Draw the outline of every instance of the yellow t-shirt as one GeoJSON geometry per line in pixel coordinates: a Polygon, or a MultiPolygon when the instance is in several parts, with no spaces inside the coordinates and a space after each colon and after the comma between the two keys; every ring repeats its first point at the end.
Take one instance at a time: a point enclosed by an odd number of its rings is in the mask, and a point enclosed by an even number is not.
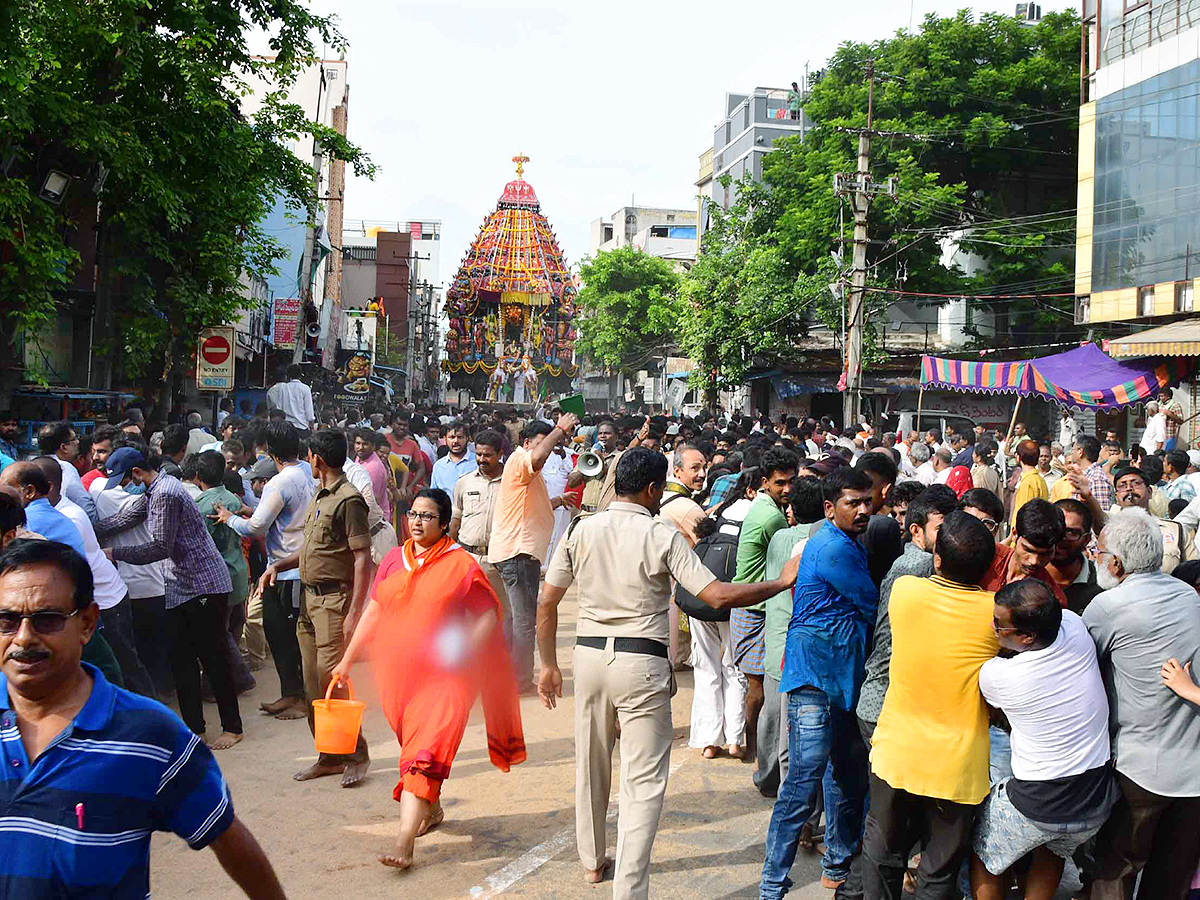
{"type": "Polygon", "coordinates": [[[892,787],[912,794],[966,804],[980,804],[989,792],[988,712],[977,682],[982,664],[998,655],[999,646],[992,627],[994,594],[973,586],[959,585],[935,575],[928,578],[902,576],[894,582],[889,600],[892,641],[889,686],[872,741],[870,760],[872,771],[892,787]]]}
{"type": "Polygon", "coordinates": [[[1076,496],[1075,489],[1066,475],[1063,475],[1054,485],[1050,490],[1049,500],[1053,503],[1063,499],[1072,498],[1076,496]]]}
{"type": "Polygon", "coordinates": [[[1010,527],[1015,530],[1016,517],[1020,508],[1030,500],[1036,498],[1049,499],[1049,491],[1043,478],[1038,471],[1035,469],[1023,474],[1019,481],[1014,499],[1010,527]]]}

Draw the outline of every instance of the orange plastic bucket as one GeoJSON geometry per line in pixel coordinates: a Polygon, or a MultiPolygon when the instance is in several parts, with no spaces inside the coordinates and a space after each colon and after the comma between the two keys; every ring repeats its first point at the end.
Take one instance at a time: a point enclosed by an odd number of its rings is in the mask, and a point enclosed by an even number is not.
{"type": "Polygon", "coordinates": [[[351,681],[346,677],[345,682],[350,699],[332,699],[333,681],[329,684],[324,700],[313,700],[315,745],[318,753],[341,754],[353,753],[356,747],[365,703],[354,699],[351,681]]]}

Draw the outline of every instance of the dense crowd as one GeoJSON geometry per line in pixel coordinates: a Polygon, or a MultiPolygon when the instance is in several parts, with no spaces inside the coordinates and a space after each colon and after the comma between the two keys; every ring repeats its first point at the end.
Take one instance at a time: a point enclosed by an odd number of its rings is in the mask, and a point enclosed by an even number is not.
{"type": "MultiPolygon", "coordinates": [[[[322,407],[293,370],[255,411],[225,403],[214,422],[194,410],[168,425],[131,406],[123,419],[81,436],[66,422],[43,426],[32,459],[12,445],[16,424],[0,415],[0,638],[4,678],[0,725],[4,797],[15,803],[33,783],[83,798],[69,816],[87,850],[70,866],[4,863],[5,896],[48,897],[100,882],[116,897],[147,894],[149,832],[172,829],[196,848],[211,846],[250,897],[283,896],[268,861],[240,821],[212,754],[242,741],[240,698],[270,663],[281,691],[261,712],[313,724],[312,702],[341,689],[371,643],[385,713],[401,745],[399,839],[379,861],[401,869],[412,865],[416,838],[443,820],[440,796],[475,701],[484,705],[490,760],[503,772],[526,759],[518,696],[535,693],[552,709],[564,692],[556,645],[560,602],[573,584],[578,590],[574,670],[577,839],[587,881],[602,881],[609,866],[604,837],[615,741],[623,748],[614,897],[647,897],[651,851],[666,789],[676,673],[692,670],[690,746],[703,757],[744,759],[753,789],[774,800],[759,890],[765,900],[784,896],[797,852],[823,844],[822,883],[839,897],[1000,898],[1015,888],[1028,897],[1183,899],[1200,886],[1200,693],[1190,668],[1200,654],[1200,451],[1181,442],[1179,409],[1165,393],[1136,445],[1082,433],[1067,410],[1051,434],[907,431],[799,417],[575,415],[554,410],[322,407]],[[203,700],[215,700],[221,729],[209,735],[203,700]]],[[[31,860],[65,839],[56,805],[29,799],[14,834],[31,860]]],[[[353,753],[324,753],[295,780],[337,775],[343,788],[362,783],[371,759],[361,734],[353,753]]]]}

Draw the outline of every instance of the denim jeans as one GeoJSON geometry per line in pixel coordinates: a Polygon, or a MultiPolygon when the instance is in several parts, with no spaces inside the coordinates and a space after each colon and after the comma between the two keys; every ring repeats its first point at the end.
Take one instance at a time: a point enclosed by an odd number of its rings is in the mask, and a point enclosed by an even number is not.
{"type": "Polygon", "coordinates": [[[768,830],[760,893],[761,900],[779,900],[793,884],[787,876],[795,859],[800,831],[812,812],[824,778],[826,808],[826,851],[821,863],[824,874],[832,880],[843,880],[861,839],[868,788],[868,762],[854,713],[831,706],[827,694],[809,686],[789,692],[787,710],[789,743],[787,776],[780,788],[768,830]]]}
{"type": "Polygon", "coordinates": [[[541,563],[531,555],[521,554],[512,558],[496,563],[507,592],[512,614],[512,631],[511,652],[512,662],[519,690],[527,690],[533,683],[533,669],[537,602],[541,563]]]}

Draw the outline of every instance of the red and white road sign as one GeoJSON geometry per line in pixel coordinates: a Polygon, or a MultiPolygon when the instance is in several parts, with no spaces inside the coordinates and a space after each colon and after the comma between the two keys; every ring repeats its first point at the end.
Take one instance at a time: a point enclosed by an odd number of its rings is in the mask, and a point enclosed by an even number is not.
{"type": "Polygon", "coordinates": [[[234,374],[234,329],[229,326],[204,328],[200,333],[198,342],[196,380],[197,388],[201,390],[229,390],[233,388],[234,374]]]}

